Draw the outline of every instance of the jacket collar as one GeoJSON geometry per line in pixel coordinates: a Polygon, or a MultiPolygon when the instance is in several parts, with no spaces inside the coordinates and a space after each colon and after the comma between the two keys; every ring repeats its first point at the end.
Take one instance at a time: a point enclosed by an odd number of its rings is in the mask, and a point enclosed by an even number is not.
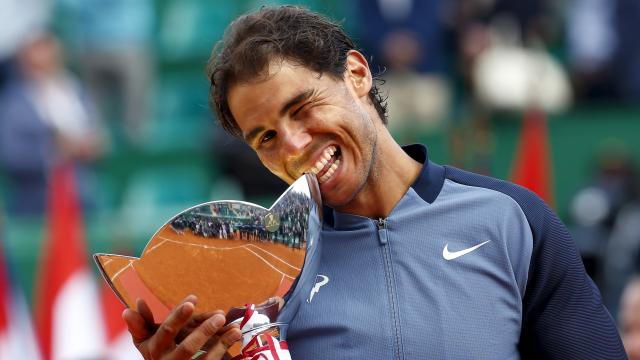
{"type": "MultiPolygon", "coordinates": [[[[428,203],[432,203],[438,196],[444,183],[445,171],[444,167],[433,162],[428,159],[428,152],[426,146],[419,144],[403,146],[404,151],[415,160],[423,164],[421,172],[411,186],[414,190],[422,199],[428,203]]],[[[340,228],[352,228],[357,223],[361,223],[368,218],[360,216],[338,212],[327,206],[324,206],[323,213],[325,223],[331,227],[340,228]]]]}

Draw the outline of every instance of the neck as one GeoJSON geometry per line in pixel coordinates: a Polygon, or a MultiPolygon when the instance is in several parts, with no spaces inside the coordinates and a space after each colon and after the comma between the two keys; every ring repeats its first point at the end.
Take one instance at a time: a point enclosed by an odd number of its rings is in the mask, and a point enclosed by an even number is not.
{"type": "Polygon", "coordinates": [[[367,182],[363,188],[353,200],[344,206],[336,208],[337,211],[373,218],[386,218],[408,190],[420,173],[422,165],[407,155],[391,136],[385,126],[381,124],[377,131],[378,139],[375,157],[367,182]]]}

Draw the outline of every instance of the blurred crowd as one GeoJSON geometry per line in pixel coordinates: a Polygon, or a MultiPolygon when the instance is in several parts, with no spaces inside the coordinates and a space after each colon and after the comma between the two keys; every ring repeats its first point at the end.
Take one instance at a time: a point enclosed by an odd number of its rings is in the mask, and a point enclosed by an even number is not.
{"type": "MultiPolygon", "coordinates": [[[[210,51],[228,21],[242,12],[263,4],[284,4],[276,1],[86,0],[0,0],[0,203],[9,217],[46,215],[48,182],[52,169],[66,164],[74,167],[81,202],[87,212],[100,207],[101,177],[105,164],[126,160],[130,154],[147,154],[146,159],[168,158],[172,166],[190,156],[202,156],[214,170],[204,173],[219,180],[211,195],[253,198],[271,197],[286,187],[265,171],[247,147],[215,128],[206,107],[207,85],[202,69],[210,51]],[[187,143],[185,148],[157,156],[157,143],[162,143],[161,128],[171,146],[187,143]],[[173,98],[159,91],[168,82],[181,85],[181,73],[189,74],[173,98]],[[200,152],[188,150],[197,139],[204,140],[200,152]],[[210,127],[193,127],[192,117],[200,118],[210,127]],[[175,104],[181,95],[187,105],[175,104]],[[195,128],[191,136],[177,136],[195,128]]],[[[309,0],[299,3],[341,20],[363,49],[389,100],[389,127],[401,143],[422,141],[424,134],[442,134],[447,141],[448,163],[490,175],[494,146],[492,135],[493,115],[508,112],[519,117],[533,110],[548,115],[565,112],[582,105],[606,102],[618,106],[640,107],[640,46],[636,38],[640,31],[640,1],[632,0],[360,0],[352,2],[309,0]]],[[[619,315],[621,330],[636,337],[624,339],[630,347],[640,348],[640,285],[636,277],[640,270],[640,184],[637,175],[637,154],[620,146],[603,147],[587,180],[572,198],[567,218],[590,275],[595,279],[613,316],[619,315]]],[[[134,171],[143,164],[133,164],[134,171]]]]}
{"type": "Polygon", "coordinates": [[[594,162],[592,181],[579,190],[573,198],[571,204],[571,229],[586,266],[588,272],[601,289],[606,306],[615,314],[619,312],[619,301],[626,285],[636,274],[640,274],[640,206],[640,185],[636,166],[632,157],[626,150],[609,145],[594,162]]]}

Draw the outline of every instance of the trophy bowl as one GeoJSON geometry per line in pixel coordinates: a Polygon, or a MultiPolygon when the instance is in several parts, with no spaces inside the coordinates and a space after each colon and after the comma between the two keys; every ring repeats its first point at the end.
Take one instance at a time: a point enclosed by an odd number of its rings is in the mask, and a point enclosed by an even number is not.
{"type": "MultiPolygon", "coordinates": [[[[295,295],[294,284],[311,261],[317,262],[316,248],[321,228],[322,205],[317,180],[313,174],[305,174],[293,183],[275,202],[269,209],[251,203],[239,201],[212,201],[192,207],[177,214],[164,224],[150,239],[139,258],[134,257],[99,253],[94,255],[94,259],[102,275],[119,299],[127,306],[135,309],[137,299],[143,299],[149,307],[156,323],[161,323],[175,306],[189,294],[198,296],[195,314],[221,309],[227,312],[227,322],[238,321],[244,314],[242,310],[246,304],[273,304],[273,298],[289,298],[295,295]]],[[[268,315],[271,321],[276,322],[277,313],[268,315]]],[[[290,309],[287,314],[296,313],[290,309]]]]}

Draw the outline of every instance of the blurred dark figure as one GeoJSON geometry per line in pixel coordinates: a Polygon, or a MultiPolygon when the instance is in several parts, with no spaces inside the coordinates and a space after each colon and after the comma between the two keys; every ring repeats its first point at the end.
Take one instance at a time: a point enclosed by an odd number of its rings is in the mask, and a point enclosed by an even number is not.
{"type": "MultiPolygon", "coordinates": [[[[211,151],[213,155],[214,167],[219,168],[223,175],[238,182],[241,188],[244,199],[252,201],[264,200],[271,197],[274,201],[279,196],[287,189],[288,185],[266,169],[261,163],[256,154],[245,142],[231,136],[220,129],[214,134],[214,141],[209,142],[214,145],[211,151]]],[[[271,204],[263,204],[267,206],[271,206],[271,204]]]]}
{"type": "Polygon", "coordinates": [[[626,205],[633,200],[636,190],[637,178],[633,160],[625,149],[612,149],[603,150],[597,160],[593,183],[579,192],[574,199],[572,205],[572,214],[577,222],[581,224],[599,224],[609,232],[613,227],[620,210],[626,205]]]}
{"type": "Polygon", "coordinates": [[[1,94],[5,83],[8,82],[9,77],[12,71],[11,68],[11,63],[9,59],[0,59],[0,94],[1,94]]]}
{"type": "Polygon", "coordinates": [[[572,0],[566,9],[567,19],[567,35],[570,66],[576,91],[581,100],[624,100],[628,102],[640,103],[640,49],[636,35],[640,33],[640,2],[633,0],[572,0]]]}
{"type": "Polygon", "coordinates": [[[619,316],[618,317],[622,340],[629,360],[640,360],[640,277],[635,276],[626,286],[621,299],[619,316]]]}
{"type": "Polygon", "coordinates": [[[637,201],[637,180],[633,160],[629,154],[622,149],[608,149],[600,156],[594,182],[577,193],[571,204],[571,214],[575,223],[571,230],[588,272],[602,290],[604,302],[612,314],[616,314],[621,293],[625,285],[636,269],[636,261],[640,248],[640,235],[638,224],[640,224],[640,207],[637,201]]]}
{"type": "Polygon", "coordinates": [[[578,96],[584,99],[596,99],[611,98],[617,96],[614,73],[615,63],[615,55],[618,44],[618,34],[615,28],[616,14],[616,0],[573,0],[569,2],[567,13],[567,32],[569,63],[575,88],[578,96]]]}
{"type": "Polygon", "coordinates": [[[618,33],[618,44],[616,56],[616,65],[617,77],[620,82],[621,94],[624,99],[637,105],[640,105],[640,48],[638,38],[638,34],[640,34],[640,1],[634,0],[617,0],[616,17],[616,29],[618,33]]]}
{"type": "Polygon", "coordinates": [[[388,97],[389,128],[401,142],[414,142],[419,140],[414,137],[421,132],[431,131],[438,128],[447,116],[450,105],[450,85],[445,75],[447,69],[448,51],[446,47],[446,30],[444,20],[446,2],[442,0],[380,0],[374,1],[360,0],[358,6],[360,32],[359,41],[368,54],[372,54],[371,69],[385,71],[385,88],[392,95],[388,97]]]}
{"type": "Polygon", "coordinates": [[[640,201],[636,200],[630,202],[621,208],[615,220],[608,243],[606,248],[604,265],[605,285],[603,292],[603,297],[606,305],[611,306],[611,312],[614,313],[618,310],[613,306],[617,306],[625,285],[630,279],[633,273],[638,271],[638,261],[640,258],[640,201]]]}
{"type": "Polygon", "coordinates": [[[443,20],[445,1],[441,0],[425,0],[421,1],[411,0],[359,0],[358,5],[360,33],[359,39],[360,45],[366,49],[368,54],[373,55],[372,68],[389,66],[391,68],[410,67],[421,73],[440,73],[444,71],[446,66],[445,35],[443,20]],[[394,50],[405,50],[400,53],[394,50]]]}
{"type": "MultiPolygon", "coordinates": [[[[10,215],[42,215],[45,210],[45,195],[49,171],[53,164],[59,161],[71,160],[79,165],[90,163],[100,156],[103,148],[101,138],[89,100],[75,79],[63,68],[61,48],[57,40],[51,34],[37,34],[20,49],[16,58],[16,73],[10,79],[0,100],[0,164],[7,178],[7,210],[10,215]]],[[[81,177],[87,171],[78,166],[78,173],[81,177]]],[[[81,180],[79,184],[87,184],[81,180]]],[[[84,193],[88,199],[86,188],[84,193]]]]}

